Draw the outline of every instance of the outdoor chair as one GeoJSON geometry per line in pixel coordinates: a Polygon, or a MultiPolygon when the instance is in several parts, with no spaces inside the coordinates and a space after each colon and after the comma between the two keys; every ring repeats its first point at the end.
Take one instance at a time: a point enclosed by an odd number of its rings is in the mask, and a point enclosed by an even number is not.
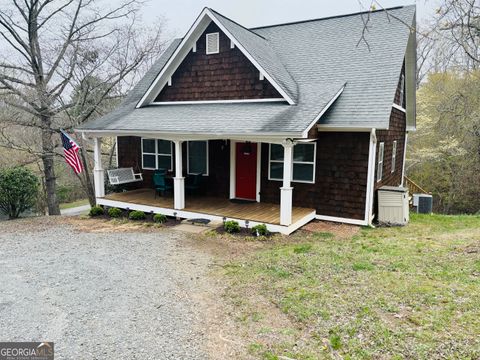
{"type": "Polygon", "coordinates": [[[155,199],[158,193],[164,196],[165,192],[170,191],[173,189],[172,185],[171,185],[166,182],[166,178],[164,172],[163,174],[158,172],[155,172],[153,176],[153,180],[155,192],[155,199]]]}
{"type": "Polygon", "coordinates": [[[201,186],[202,174],[192,174],[187,176],[186,181],[185,188],[186,192],[191,194],[198,193],[201,188],[201,186]]]}

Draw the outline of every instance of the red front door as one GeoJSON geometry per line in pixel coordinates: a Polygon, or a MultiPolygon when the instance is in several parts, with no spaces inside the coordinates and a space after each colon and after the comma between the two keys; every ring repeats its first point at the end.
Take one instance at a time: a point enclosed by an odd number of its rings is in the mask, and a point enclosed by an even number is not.
{"type": "Polygon", "coordinates": [[[236,198],[256,200],[256,188],[257,166],[257,143],[236,143],[236,198]]]}

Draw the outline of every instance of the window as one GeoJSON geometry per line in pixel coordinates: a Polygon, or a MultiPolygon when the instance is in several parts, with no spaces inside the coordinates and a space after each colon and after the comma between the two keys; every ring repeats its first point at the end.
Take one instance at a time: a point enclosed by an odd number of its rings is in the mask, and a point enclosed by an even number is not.
{"type": "Polygon", "coordinates": [[[173,170],[172,157],[172,142],[167,140],[155,139],[142,138],[142,169],[151,169],[153,170],[163,168],[161,169],[173,170]]]}
{"type": "Polygon", "coordinates": [[[399,104],[400,106],[405,107],[404,101],[405,95],[405,78],[404,74],[401,74],[400,87],[400,97],[399,104]]]}
{"type": "Polygon", "coordinates": [[[206,176],[208,175],[208,141],[187,141],[187,174],[202,174],[206,176]]]}
{"type": "Polygon", "coordinates": [[[397,140],[393,141],[392,150],[392,163],[391,172],[393,173],[395,170],[396,162],[397,144],[397,140]]]}
{"type": "Polygon", "coordinates": [[[217,31],[216,33],[212,33],[206,34],[206,54],[214,54],[219,53],[219,34],[217,31]]]}
{"type": "Polygon", "coordinates": [[[377,172],[377,182],[381,181],[383,176],[383,171],[384,151],[384,142],[380,142],[379,145],[378,155],[377,172]]]}
{"type": "MultiPolygon", "coordinates": [[[[293,170],[292,181],[308,183],[314,183],[315,173],[316,143],[301,143],[295,145],[293,149],[293,170]]],[[[283,180],[284,149],[282,145],[274,144],[270,144],[269,159],[269,180],[283,180]]]]}

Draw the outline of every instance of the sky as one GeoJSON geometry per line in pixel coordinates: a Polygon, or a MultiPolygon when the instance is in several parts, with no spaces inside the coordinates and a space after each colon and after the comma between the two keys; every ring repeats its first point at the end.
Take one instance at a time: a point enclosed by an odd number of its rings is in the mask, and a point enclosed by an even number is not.
{"type": "MultiPolygon", "coordinates": [[[[247,27],[252,27],[338,15],[368,10],[371,0],[151,0],[143,6],[142,18],[146,24],[153,25],[161,16],[167,20],[166,29],[172,36],[183,37],[204,7],[209,7],[247,27]]],[[[434,11],[437,0],[377,0],[382,7],[417,4],[417,20],[421,21],[429,17],[434,11]]]]}

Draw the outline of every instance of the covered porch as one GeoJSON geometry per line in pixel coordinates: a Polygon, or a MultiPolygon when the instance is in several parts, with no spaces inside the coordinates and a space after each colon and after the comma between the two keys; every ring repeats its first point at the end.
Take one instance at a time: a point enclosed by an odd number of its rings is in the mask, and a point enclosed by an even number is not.
{"type": "MultiPolygon", "coordinates": [[[[120,153],[119,167],[134,167],[136,173],[143,172],[143,180],[127,191],[119,193],[105,194],[104,180],[106,175],[101,162],[101,137],[95,137],[94,155],[95,163],[94,173],[97,203],[101,205],[159,213],[186,219],[203,218],[214,221],[235,220],[243,227],[250,227],[259,224],[266,224],[270,231],[289,234],[315,218],[316,210],[292,205],[293,146],[297,143],[290,139],[200,139],[196,138],[180,140],[163,136],[136,136],[132,134],[120,153]],[[156,195],[152,185],[152,175],[164,170],[168,171],[167,177],[171,183],[171,191],[156,195]],[[188,178],[202,174],[208,191],[188,192],[188,178]],[[265,163],[267,155],[270,159],[271,145],[275,144],[275,156],[283,159],[265,163]],[[269,188],[262,189],[268,182],[269,188]],[[262,146],[264,160],[262,164],[262,146]]],[[[312,163],[311,175],[315,174],[312,163]]]]}
{"type": "MultiPolygon", "coordinates": [[[[242,226],[248,225],[250,227],[255,225],[264,223],[270,225],[271,230],[283,233],[287,233],[288,227],[280,226],[280,206],[277,204],[257,202],[244,202],[237,203],[223,198],[204,196],[187,197],[184,209],[178,211],[174,207],[174,200],[172,196],[155,197],[154,189],[143,188],[134,190],[118,193],[113,193],[97,200],[102,205],[141,210],[148,212],[160,212],[167,215],[189,218],[207,218],[211,220],[223,220],[223,218],[239,221],[242,226]]],[[[292,207],[292,226],[290,229],[298,228],[314,218],[315,214],[315,210],[301,207],[292,207]]]]}

